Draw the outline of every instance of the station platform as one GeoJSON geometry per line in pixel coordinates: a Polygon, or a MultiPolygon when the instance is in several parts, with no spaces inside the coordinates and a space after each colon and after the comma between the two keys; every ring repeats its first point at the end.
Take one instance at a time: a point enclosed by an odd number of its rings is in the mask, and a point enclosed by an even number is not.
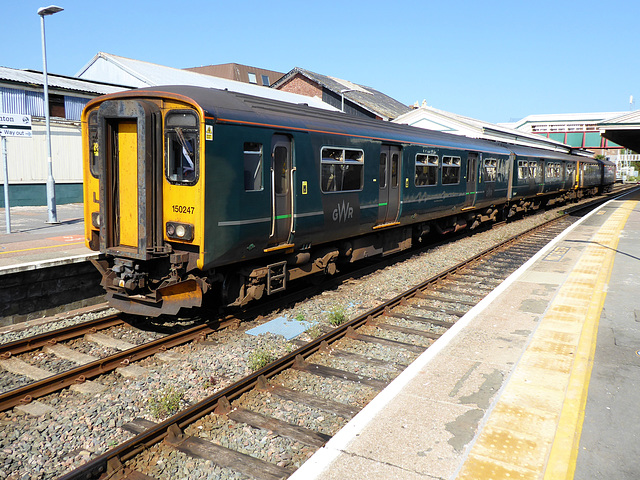
{"type": "Polygon", "coordinates": [[[83,208],[82,204],[57,205],[57,216],[59,223],[55,224],[47,224],[48,215],[46,206],[10,207],[10,219],[11,233],[7,233],[6,222],[6,212],[5,208],[0,208],[0,275],[17,271],[27,268],[39,268],[73,262],[87,260],[97,254],[86,247],[84,241],[84,229],[83,208]]]}
{"type": "Polygon", "coordinates": [[[640,479],[640,348],[640,195],[637,191],[609,202],[576,223],[534,257],[456,323],[310,459],[289,479],[465,479],[640,479]]]}

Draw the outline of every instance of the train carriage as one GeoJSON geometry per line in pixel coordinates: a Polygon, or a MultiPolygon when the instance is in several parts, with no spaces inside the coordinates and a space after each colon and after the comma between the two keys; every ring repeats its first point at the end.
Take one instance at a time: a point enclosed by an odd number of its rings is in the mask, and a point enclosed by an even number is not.
{"type": "Polygon", "coordinates": [[[386,255],[409,247],[432,230],[442,233],[498,219],[504,211],[525,209],[532,196],[538,205],[540,194],[549,197],[567,189],[566,163],[575,165],[576,156],[498,144],[372,120],[215,89],[176,86],[132,91],[101,97],[90,102],[83,113],[85,164],[85,232],[88,246],[105,254],[96,262],[110,303],[123,311],[145,315],[176,314],[181,307],[201,306],[205,292],[218,303],[236,305],[286,289],[288,282],[311,273],[334,273],[338,265],[374,255],[386,255]],[[556,163],[564,174],[555,183],[541,173],[556,163]]]}

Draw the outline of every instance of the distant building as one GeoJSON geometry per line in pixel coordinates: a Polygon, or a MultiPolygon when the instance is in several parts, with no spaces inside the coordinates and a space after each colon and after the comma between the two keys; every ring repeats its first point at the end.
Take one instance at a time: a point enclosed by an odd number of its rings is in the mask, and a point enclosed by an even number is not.
{"type": "MultiPolygon", "coordinates": [[[[48,174],[44,94],[44,81],[42,72],[0,67],[0,113],[30,115],[32,119],[32,138],[7,137],[7,148],[10,206],[46,205],[46,182],[48,174]]],[[[53,175],[55,181],[56,204],[82,202],[82,173],[81,112],[88,101],[100,95],[125,90],[122,86],[82,80],[48,73],[49,98],[53,175]]],[[[4,180],[0,188],[0,207],[4,207],[4,180]]]]}
{"type": "Polygon", "coordinates": [[[349,81],[319,74],[296,67],[273,84],[271,88],[313,97],[318,97],[328,104],[339,109],[343,109],[348,114],[384,120],[391,120],[409,111],[410,108],[398,101],[370,87],[356,84],[349,81]]]}
{"type": "Polygon", "coordinates": [[[537,135],[570,145],[575,148],[583,148],[593,152],[594,154],[609,155],[615,154],[624,147],[602,136],[599,125],[629,112],[599,112],[594,113],[553,114],[539,115],[530,115],[517,122],[499,124],[501,125],[537,135]]]}
{"type": "Polygon", "coordinates": [[[127,85],[132,88],[137,88],[167,85],[189,85],[227,90],[254,96],[269,98],[295,104],[305,103],[312,107],[332,110],[336,110],[323,102],[321,98],[309,98],[304,96],[263,87],[259,85],[222,78],[195,72],[122,57],[102,52],[100,52],[75,75],[80,78],[127,85]]]}
{"type": "Polygon", "coordinates": [[[235,63],[227,63],[225,64],[211,65],[198,67],[186,68],[185,70],[221,78],[247,83],[269,87],[276,81],[282,77],[284,73],[274,71],[235,63]]]}

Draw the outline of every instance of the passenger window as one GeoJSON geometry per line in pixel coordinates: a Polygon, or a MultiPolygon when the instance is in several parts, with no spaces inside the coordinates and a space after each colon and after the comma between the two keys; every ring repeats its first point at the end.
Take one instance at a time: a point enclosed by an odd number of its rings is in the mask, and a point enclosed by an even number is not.
{"type": "Polygon", "coordinates": [[[437,176],[439,160],[438,155],[429,155],[420,154],[416,155],[415,168],[415,177],[414,181],[416,186],[422,186],[437,185],[437,176]]]}
{"type": "Polygon", "coordinates": [[[287,163],[288,151],[286,147],[282,146],[276,146],[274,150],[273,164],[275,180],[275,194],[284,194],[288,193],[287,170],[287,163]]]}
{"type": "Polygon", "coordinates": [[[460,182],[460,171],[461,161],[460,157],[443,156],[443,163],[442,184],[456,184],[460,182]]]}
{"type": "Polygon", "coordinates": [[[363,185],[363,178],[364,154],[362,150],[347,149],[343,148],[324,147],[321,151],[321,188],[323,192],[350,191],[354,191],[362,189],[363,185]]]}
{"type": "Polygon", "coordinates": [[[244,185],[245,191],[259,191],[263,189],[263,154],[262,143],[244,142],[244,185]]]}
{"type": "Polygon", "coordinates": [[[529,163],[528,161],[524,161],[520,160],[522,161],[518,161],[518,178],[521,179],[525,179],[529,178],[529,163]]]}
{"type": "Polygon", "coordinates": [[[100,168],[98,162],[99,158],[98,135],[98,118],[97,111],[95,111],[90,114],[88,119],[89,141],[89,163],[91,175],[99,179],[100,168]]]}
{"type": "Polygon", "coordinates": [[[167,178],[171,183],[192,185],[196,183],[198,178],[198,173],[199,123],[197,115],[192,112],[178,111],[180,112],[171,112],[166,116],[165,121],[166,155],[166,174],[167,178]]]}
{"type": "Polygon", "coordinates": [[[493,158],[489,158],[484,160],[485,182],[495,182],[497,175],[497,160],[493,158]]]}

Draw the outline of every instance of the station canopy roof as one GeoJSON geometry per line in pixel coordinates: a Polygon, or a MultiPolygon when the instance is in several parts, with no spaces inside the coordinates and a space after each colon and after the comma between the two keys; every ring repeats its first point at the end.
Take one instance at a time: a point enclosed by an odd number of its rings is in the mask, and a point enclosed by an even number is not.
{"type": "Polygon", "coordinates": [[[623,115],[600,122],[598,126],[603,137],[615,143],[635,152],[640,152],[640,109],[623,115]]]}

